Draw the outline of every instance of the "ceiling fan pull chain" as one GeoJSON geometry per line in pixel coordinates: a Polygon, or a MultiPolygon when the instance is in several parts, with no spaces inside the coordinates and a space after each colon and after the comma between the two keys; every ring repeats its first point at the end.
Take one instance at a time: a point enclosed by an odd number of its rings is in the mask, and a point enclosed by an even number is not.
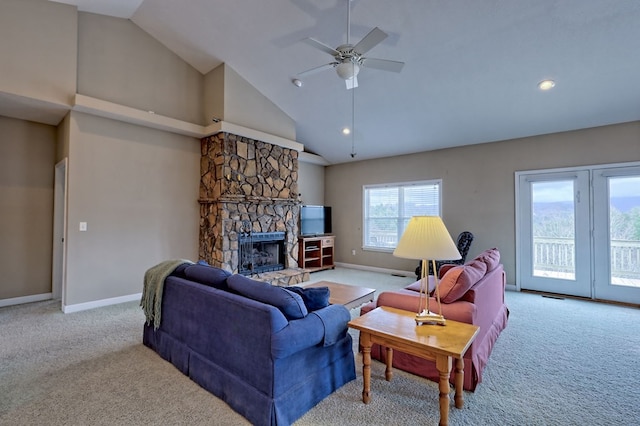
{"type": "Polygon", "coordinates": [[[351,158],[355,158],[356,154],[355,149],[355,88],[353,88],[352,91],[352,125],[351,127],[352,145],[351,158]]]}

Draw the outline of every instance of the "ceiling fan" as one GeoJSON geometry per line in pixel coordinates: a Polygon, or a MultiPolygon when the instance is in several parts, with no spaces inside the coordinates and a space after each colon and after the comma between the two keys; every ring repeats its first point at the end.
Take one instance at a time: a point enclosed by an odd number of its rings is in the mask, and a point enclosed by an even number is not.
{"type": "MultiPolygon", "coordinates": [[[[369,58],[363,55],[376,46],[389,36],[377,27],[371,30],[367,35],[354,45],[350,44],[350,4],[352,0],[346,0],[347,4],[347,43],[339,46],[334,49],[323,43],[312,38],[306,38],[303,41],[311,46],[329,54],[333,57],[333,61],[329,63],[307,70],[298,74],[298,77],[307,76],[331,68],[335,68],[338,76],[345,81],[347,89],[352,89],[358,87],[357,76],[361,68],[364,67],[395,72],[400,72],[404,65],[404,62],[383,59],[369,58]]],[[[293,84],[299,85],[295,82],[301,82],[297,78],[293,84]]]]}

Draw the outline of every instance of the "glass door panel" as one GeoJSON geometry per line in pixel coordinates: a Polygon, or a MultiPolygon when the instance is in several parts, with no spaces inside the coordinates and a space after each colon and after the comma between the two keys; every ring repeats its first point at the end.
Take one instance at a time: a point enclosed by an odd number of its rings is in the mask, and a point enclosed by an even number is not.
{"type": "Polygon", "coordinates": [[[570,280],[575,280],[575,222],[574,183],[573,179],[564,181],[538,182],[531,182],[533,250],[533,276],[570,280]]]}
{"type": "Polygon", "coordinates": [[[612,169],[598,170],[594,173],[594,216],[595,298],[640,304],[640,167],[621,167],[612,169]]]}

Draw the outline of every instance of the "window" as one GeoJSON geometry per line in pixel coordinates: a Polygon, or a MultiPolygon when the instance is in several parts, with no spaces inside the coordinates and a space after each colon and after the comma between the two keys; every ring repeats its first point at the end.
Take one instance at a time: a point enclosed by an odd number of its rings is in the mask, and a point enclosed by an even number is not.
{"type": "Polygon", "coordinates": [[[417,215],[424,215],[441,216],[441,180],[426,181],[395,184],[371,185],[364,186],[363,249],[390,251],[395,248],[410,218],[417,215]]]}

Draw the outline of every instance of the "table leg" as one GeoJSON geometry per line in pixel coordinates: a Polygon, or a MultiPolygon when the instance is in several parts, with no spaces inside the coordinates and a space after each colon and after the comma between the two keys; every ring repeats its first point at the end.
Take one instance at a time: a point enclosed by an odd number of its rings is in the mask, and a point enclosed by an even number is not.
{"type": "Polygon", "coordinates": [[[456,359],[455,374],[455,394],[454,399],[455,403],[455,407],[459,409],[463,408],[464,402],[463,390],[464,372],[464,362],[462,358],[458,358],[460,359],[456,359]]]}
{"type": "Polygon", "coordinates": [[[365,404],[369,403],[370,399],[370,387],[371,365],[371,347],[372,345],[370,335],[361,331],[360,336],[360,343],[362,346],[363,368],[363,386],[362,399],[365,404]]]}
{"type": "Polygon", "coordinates": [[[450,398],[449,395],[450,391],[449,382],[452,364],[452,357],[439,355],[436,358],[436,366],[439,372],[439,391],[440,419],[439,426],[448,426],[448,419],[450,398]]]}
{"type": "Polygon", "coordinates": [[[393,376],[392,361],[393,363],[393,349],[390,347],[386,347],[386,361],[385,378],[387,381],[391,381],[393,376]]]}

